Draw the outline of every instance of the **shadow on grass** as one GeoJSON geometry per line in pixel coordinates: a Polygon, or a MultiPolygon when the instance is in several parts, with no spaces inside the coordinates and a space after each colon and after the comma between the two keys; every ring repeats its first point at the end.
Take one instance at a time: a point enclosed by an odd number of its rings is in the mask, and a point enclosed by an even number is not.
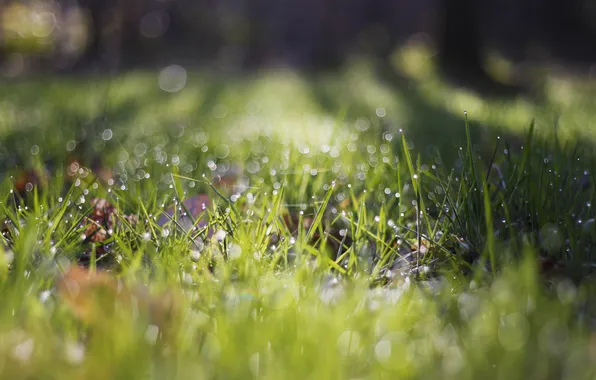
{"type": "Polygon", "coordinates": [[[521,148],[531,124],[535,124],[538,139],[547,143],[554,143],[555,129],[558,136],[567,142],[577,142],[591,151],[596,138],[594,128],[590,128],[594,118],[594,84],[584,78],[545,77],[537,81],[535,89],[518,93],[513,96],[495,96],[491,93],[481,93],[446,85],[439,77],[429,74],[430,79],[412,77],[396,68],[394,64],[381,60],[374,64],[366,79],[347,84],[331,85],[321,77],[313,76],[311,80],[312,94],[325,113],[334,114],[346,108],[346,120],[353,122],[361,117],[377,120],[381,131],[395,132],[402,129],[417,151],[426,156],[440,152],[447,164],[457,157],[457,150],[465,144],[465,113],[467,109],[472,140],[479,152],[490,158],[498,136],[514,147],[521,148]],[[365,88],[369,85],[378,87],[389,95],[384,98],[371,97],[365,88]]]}
{"type": "MultiPolygon", "coordinates": [[[[359,118],[371,124],[364,134],[381,136],[384,132],[395,134],[402,128],[415,150],[425,156],[433,156],[438,150],[448,164],[457,158],[457,149],[465,143],[464,109],[468,110],[472,137],[479,151],[489,156],[498,135],[515,145],[521,144],[533,117],[542,129],[541,138],[552,139],[552,131],[562,107],[544,100],[536,101],[523,96],[496,100],[439,85],[439,81],[414,79],[400,72],[388,61],[378,61],[374,64],[346,65],[345,70],[332,73],[284,73],[258,72],[232,77],[203,72],[189,72],[186,88],[178,93],[168,93],[159,89],[156,73],[146,72],[130,73],[107,79],[101,76],[80,77],[38,78],[7,84],[7,91],[0,100],[0,132],[3,136],[2,153],[7,158],[14,151],[21,155],[34,144],[45,145],[53,156],[57,151],[67,151],[63,146],[73,139],[77,146],[77,154],[97,154],[138,138],[144,138],[153,132],[164,131],[176,123],[197,125],[211,134],[234,128],[248,128],[242,123],[247,116],[246,105],[256,100],[262,103],[260,116],[277,113],[283,119],[290,109],[293,117],[309,113],[333,119],[340,115],[350,129],[359,118]],[[228,117],[214,122],[213,114],[222,103],[227,109],[228,117]],[[113,138],[106,141],[102,135],[107,128],[113,132],[113,138]],[[267,104],[277,102],[280,107],[267,104]],[[277,80],[268,80],[277,75],[277,80]]],[[[590,101],[567,111],[568,124],[577,124],[574,128],[563,127],[568,138],[590,142],[592,131],[578,124],[590,120],[590,101]]]]}
{"type": "Polygon", "coordinates": [[[227,85],[217,81],[201,81],[200,92],[195,86],[186,90],[184,94],[171,94],[160,90],[155,83],[155,77],[142,73],[135,77],[107,78],[99,76],[80,77],[38,78],[5,84],[9,90],[0,99],[0,156],[2,160],[0,167],[3,171],[18,167],[29,166],[41,156],[48,163],[59,162],[73,156],[88,163],[100,158],[113,164],[115,151],[135,139],[142,140],[156,132],[164,132],[166,139],[171,135],[175,124],[187,124],[194,119],[211,113],[222,93],[228,89],[227,85]]]}
{"type": "MultiPolygon", "coordinates": [[[[321,106],[324,112],[331,114],[338,113],[341,108],[346,107],[346,120],[353,122],[361,117],[369,117],[378,122],[378,129],[372,128],[369,133],[382,133],[387,132],[395,135],[402,129],[414,147],[415,151],[428,158],[435,156],[439,151],[446,162],[450,162],[457,157],[457,149],[465,143],[465,127],[464,108],[458,116],[449,110],[432,103],[420,93],[415,82],[408,78],[397,73],[390,65],[379,64],[372,78],[382,85],[392,96],[388,106],[380,103],[377,109],[368,102],[365,96],[352,96],[347,105],[344,99],[340,99],[336,94],[337,89],[327,86],[323,81],[313,80],[311,88],[313,96],[321,106]],[[390,114],[388,108],[393,108],[399,102],[398,115],[390,114]]],[[[473,141],[478,143],[479,150],[490,153],[497,136],[505,136],[503,130],[498,126],[471,120],[469,120],[473,141]]],[[[520,130],[516,133],[510,132],[508,138],[512,140],[523,140],[524,131],[520,130]]],[[[392,140],[396,147],[402,144],[400,139],[396,138],[392,140]]]]}

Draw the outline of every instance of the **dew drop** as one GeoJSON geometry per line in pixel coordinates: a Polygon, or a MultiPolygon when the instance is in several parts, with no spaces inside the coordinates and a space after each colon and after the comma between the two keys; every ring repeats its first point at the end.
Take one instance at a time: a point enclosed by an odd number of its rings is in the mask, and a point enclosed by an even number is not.
{"type": "Polygon", "coordinates": [[[105,129],[102,134],[102,138],[104,141],[108,141],[109,140],[113,137],[113,133],[111,129],[105,129]]]}

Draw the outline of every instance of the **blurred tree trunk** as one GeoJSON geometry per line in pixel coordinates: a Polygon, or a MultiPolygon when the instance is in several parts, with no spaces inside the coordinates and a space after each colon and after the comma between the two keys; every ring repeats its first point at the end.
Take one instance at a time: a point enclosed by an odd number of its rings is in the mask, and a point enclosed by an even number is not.
{"type": "Polygon", "coordinates": [[[483,35],[482,21],[483,17],[481,10],[482,3],[478,0],[442,0],[441,18],[443,22],[441,26],[439,37],[438,56],[439,64],[448,79],[454,80],[457,84],[487,95],[502,97],[509,97],[520,93],[523,89],[516,84],[506,84],[498,82],[487,73],[484,66],[484,51],[485,39],[483,35]]]}
{"type": "Polygon", "coordinates": [[[446,68],[464,69],[477,73],[483,72],[482,43],[480,21],[480,16],[478,0],[442,0],[441,3],[440,17],[442,20],[439,36],[438,52],[440,64],[446,68]]]}
{"type": "Polygon", "coordinates": [[[88,30],[89,42],[81,60],[83,65],[87,65],[96,63],[101,60],[102,56],[101,52],[102,14],[104,10],[104,5],[99,2],[91,2],[87,7],[90,23],[88,26],[88,30]]]}
{"type": "Polygon", "coordinates": [[[545,0],[540,5],[543,13],[542,20],[542,30],[543,38],[547,38],[547,43],[550,47],[553,54],[559,57],[572,62],[581,62],[592,63],[594,56],[594,40],[596,37],[596,19],[589,19],[595,16],[590,14],[590,0],[570,0],[564,3],[554,0],[545,0]]]}
{"type": "Polygon", "coordinates": [[[82,0],[78,3],[68,0],[63,0],[63,7],[79,6],[86,10],[88,17],[88,39],[87,47],[75,66],[83,69],[94,68],[113,70],[119,69],[125,59],[134,55],[139,43],[139,22],[141,15],[140,2],[135,0],[82,0]]]}

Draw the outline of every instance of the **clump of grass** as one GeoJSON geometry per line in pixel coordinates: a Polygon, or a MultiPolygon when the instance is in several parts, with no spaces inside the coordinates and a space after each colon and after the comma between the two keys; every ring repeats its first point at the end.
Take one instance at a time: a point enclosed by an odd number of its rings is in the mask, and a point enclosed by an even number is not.
{"type": "Polygon", "coordinates": [[[61,138],[11,152],[10,173],[0,185],[0,216],[4,221],[0,274],[3,306],[0,310],[0,370],[4,378],[40,378],[355,378],[393,376],[413,378],[503,378],[554,377],[591,378],[594,341],[590,326],[594,313],[591,278],[593,169],[589,150],[537,139],[531,126],[524,144],[515,148],[499,138],[488,158],[478,152],[466,122],[466,136],[454,167],[446,167],[438,153],[431,158],[417,154],[405,132],[380,130],[381,124],[361,119],[349,126],[337,119],[337,141],[306,146],[260,133],[239,136],[200,126],[179,126],[128,136],[103,119],[82,132],[62,132],[61,138]],[[572,279],[552,277],[551,287],[543,287],[545,275],[539,256],[561,262],[572,279]],[[112,204],[105,220],[91,218],[98,197],[112,204]],[[74,159],[77,171],[62,164],[79,146],[88,154],[74,159]],[[113,173],[107,180],[90,164],[97,159],[113,173]],[[200,195],[210,201],[197,210],[184,202],[200,195]],[[102,228],[105,239],[88,238],[102,228]],[[35,172],[21,181],[21,168],[35,172]],[[74,267],[85,264],[81,274],[74,267]]]}
{"type": "MultiPolygon", "coordinates": [[[[140,281],[147,281],[149,293],[164,307],[173,307],[159,298],[164,286],[180,297],[175,311],[156,323],[154,309],[145,307],[145,293],[133,293],[133,298],[103,285],[86,286],[85,282],[71,282],[62,293],[54,293],[55,277],[44,270],[3,279],[4,308],[2,314],[2,341],[3,375],[7,378],[49,377],[72,378],[137,378],[156,377],[179,378],[261,377],[272,378],[401,376],[415,378],[475,378],[479,376],[525,378],[531,375],[582,378],[594,376],[590,361],[592,337],[578,320],[577,310],[582,308],[591,294],[588,285],[577,288],[569,281],[559,283],[555,295],[545,293],[539,283],[534,259],[519,267],[505,269],[490,282],[449,280],[435,291],[413,282],[372,289],[364,279],[336,279],[317,272],[305,261],[295,264],[293,271],[268,270],[247,257],[236,263],[243,275],[231,270],[232,264],[221,264],[213,275],[202,269],[201,259],[195,266],[190,260],[171,261],[164,258],[151,274],[135,268],[125,268],[118,277],[131,289],[140,281]],[[87,314],[79,314],[64,297],[82,297],[87,314]],[[254,269],[249,276],[247,266],[254,269]]],[[[176,256],[175,247],[165,248],[164,255],[176,256]]]]}
{"type": "Polygon", "coordinates": [[[591,272],[593,244],[591,236],[595,216],[591,209],[594,193],[593,163],[589,149],[578,144],[573,146],[563,145],[555,138],[552,142],[538,142],[533,134],[534,128],[531,124],[524,144],[514,148],[498,139],[490,160],[482,160],[472,148],[472,143],[468,135],[467,150],[461,150],[460,168],[447,171],[445,167],[438,166],[429,177],[430,188],[437,183],[444,194],[443,208],[435,213],[444,211],[439,219],[444,222],[441,231],[448,231],[453,235],[461,237],[460,242],[478,257],[485,257],[494,271],[501,261],[511,259],[505,255],[498,255],[497,250],[515,255],[526,243],[536,247],[542,257],[564,262],[570,270],[568,274],[580,278],[591,272]]]}

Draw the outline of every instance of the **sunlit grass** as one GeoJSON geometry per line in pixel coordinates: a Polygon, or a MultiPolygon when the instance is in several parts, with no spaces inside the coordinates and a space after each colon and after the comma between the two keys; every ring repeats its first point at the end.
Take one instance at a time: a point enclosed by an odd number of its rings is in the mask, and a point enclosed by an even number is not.
{"type": "MultiPolygon", "coordinates": [[[[593,141],[594,135],[591,126],[593,122],[594,96],[596,89],[596,84],[592,79],[567,75],[563,72],[536,67],[527,67],[523,73],[524,81],[540,87],[537,91],[543,99],[535,102],[522,96],[507,100],[487,99],[472,91],[455,87],[444,82],[438,74],[434,62],[434,55],[431,49],[421,41],[414,40],[410,44],[396,52],[393,59],[395,66],[414,81],[416,89],[423,97],[436,106],[447,110],[454,115],[460,115],[466,109],[471,120],[490,125],[504,133],[518,133],[526,128],[530,119],[536,119],[539,126],[538,132],[546,138],[551,138],[553,134],[553,124],[558,123],[560,137],[568,139],[578,139],[587,138],[593,141]]],[[[512,83],[512,64],[497,55],[487,61],[487,69],[504,83],[512,83]]]]}
{"type": "Polygon", "coordinates": [[[550,79],[550,104],[539,106],[528,100],[490,101],[440,82],[429,68],[414,65],[427,55],[420,50],[410,58],[413,70],[403,89],[381,78],[367,62],[357,62],[338,73],[316,77],[285,71],[226,78],[200,71],[186,73],[184,90],[171,93],[159,89],[159,72],[136,72],[114,77],[46,79],[7,84],[0,105],[2,171],[6,174],[0,189],[0,216],[6,220],[0,257],[0,373],[2,378],[112,379],[151,378],[314,378],[493,378],[497,379],[594,378],[593,288],[595,200],[592,153],[588,137],[578,148],[571,137],[590,135],[583,131],[591,117],[589,86],[550,79]],[[114,225],[104,243],[111,244],[106,257],[100,256],[101,244],[82,243],[93,198],[102,197],[114,205],[114,225]],[[203,210],[190,212],[181,202],[199,194],[210,202],[203,210]],[[83,168],[95,159],[113,172],[109,180],[83,168]],[[40,179],[24,178],[23,189],[18,188],[22,168],[37,168],[40,179]],[[544,139],[559,112],[560,140],[544,139]],[[548,271],[540,256],[562,266],[561,271],[548,271]],[[89,270],[71,270],[84,261],[89,270]],[[137,224],[124,216],[138,215],[137,224]]]}
{"type": "MultiPolygon", "coordinates": [[[[125,300],[103,297],[104,307],[111,307],[114,302],[119,312],[113,315],[102,312],[97,321],[81,325],[61,298],[45,295],[44,290],[51,282],[39,274],[33,274],[18,286],[4,287],[4,297],[19,296],[28,288],[29,294],[16,310],[17,319],[4,312],[2,330],[3,378],[86,378],[252,378],[360,378],[394,376],[413,378],[542,378],[550,376],[587,379],[595,374],[591,363],[593,338],[574,322],[574,305],[580,304],[589,295],[567,283],[559,285],[558,296],[545,296],[533,279],[531,268],[508,271],[490,285],[481,283],[463,284],[457,281],[432,294],[423,286],[412,284],[381,290],[370,289],[360,281],[337,282],[317,275],[300,263],[293,273],[266,272],[243,280],[232,280],[225,275],[218,275],[218,281],[203,277],[189,267],[185,275],[185,295],[175,319],[166,322],[179,324],[172,337],[161,337],[156,325],[149,323],[144,308],[132,314],[125,300]]],[[[159,269],[149,286],[154,287],[160,282],[159,269]]]]}

